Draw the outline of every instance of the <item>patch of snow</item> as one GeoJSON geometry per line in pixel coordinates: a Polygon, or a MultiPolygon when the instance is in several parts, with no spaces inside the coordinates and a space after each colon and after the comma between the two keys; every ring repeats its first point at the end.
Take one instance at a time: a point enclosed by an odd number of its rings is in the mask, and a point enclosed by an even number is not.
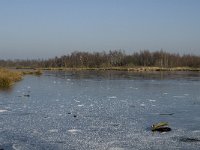
{"type": "Polygon", "coordinates": [[[58,129],[50,129],[52,130],[48,130],[48,132],[54,133],[58,132],[58,129]]]}
{"type": "Polygon", "coordinates": [[[124,150],[124,148],[116,147],[112,147],[107,150],[124,150]]]}
{"type": "Polygon", "coordinates": [[[191,131],[194,133],[200,133],[200,130],[193,130],[195,131],[191,131]]]}
{"type": "Polygon", "coordinates": [[[118,97],[114,96],[111,96],[107,98],[113,99],[116,99],[118,97]]]}
{"type": "Polygon", "coordinates": [[[175,98],[184,98],[184,96],[172,96],[175,98]]]}
{"type": "Polygon", "coordinates": [[[0,110],[0,113],[9,111],[7,110],[2,110],[4,109],[0,110]]]}
{"type": "Polygon", "coordinates": [[[13,144],[12,147],[14,150],[20,150],[21,149],[20,146],[16,145],[18,144],[13,144]]]}
{"type": "Polygon", "coordinates": [[[73,100],[78,103],[81,102],[75,99],[73,100]]]}
{"type": "Polygon", "coordinates": [[[150,102],[155,102],[157,101],[153,99],[149,99],[150,102]]]}
{"type": "Polygon", "coordinates": [[[77,134],[76,133],[81,131],[76,129],[75,129],[71,129],[67,131],[71,133],[73,134],[77,134]]]}

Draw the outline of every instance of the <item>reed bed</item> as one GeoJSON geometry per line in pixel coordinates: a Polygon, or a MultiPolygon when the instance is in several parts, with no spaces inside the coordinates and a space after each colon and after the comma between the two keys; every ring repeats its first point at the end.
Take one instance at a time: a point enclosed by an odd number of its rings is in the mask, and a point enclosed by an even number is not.
{"type": "Polygon", "coordinates": [[[9,69],[0,68],[0,88],[7,88],[14,84],[16,82],[21,80],[23,76],[21,72],[17,71],[7,70],[9,69]]]}

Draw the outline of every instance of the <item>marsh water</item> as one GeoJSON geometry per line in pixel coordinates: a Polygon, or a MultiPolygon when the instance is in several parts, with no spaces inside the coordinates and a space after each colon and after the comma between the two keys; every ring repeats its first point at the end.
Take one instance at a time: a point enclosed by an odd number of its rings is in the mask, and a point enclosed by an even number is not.
{"type": "Polygon", "coordinates": [[[160,149],[164,150],[173,149],[200,149],[200,72],[162,72],[140,73],[113,71],[47,71],[41,76],[25,76],[23,80],[19,82],[10,89],[0,91],[0,149],[9,150],[108,150],[131,150],[138,149],[143,150],[160,149]],[[172,131],[164,133],[154,132],[150,130],[151,125],[160,121],[168,122],[172,131]]]}

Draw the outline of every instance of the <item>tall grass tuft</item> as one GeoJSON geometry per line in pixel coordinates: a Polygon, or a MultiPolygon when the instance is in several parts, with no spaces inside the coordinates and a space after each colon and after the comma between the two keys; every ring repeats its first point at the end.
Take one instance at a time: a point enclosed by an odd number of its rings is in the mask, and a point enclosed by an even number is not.
{"type": "Polygon", "coordinates": [[[0,69],[0,88],[7,88],[9,87],[16,82],[22,79],[22,74],[21,72],[13,71],[1,68],[0,69]]]}

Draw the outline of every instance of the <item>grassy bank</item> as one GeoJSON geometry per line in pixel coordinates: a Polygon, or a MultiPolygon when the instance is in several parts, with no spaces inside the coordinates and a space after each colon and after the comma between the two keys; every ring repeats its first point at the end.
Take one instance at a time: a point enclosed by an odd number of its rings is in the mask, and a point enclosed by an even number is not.
{"type": "Polygon", "coordinates": [[[9,87],[16,82],[21,80],[23,75],[22,74],[20,71],[13,71],[1,68],[0,69],[0,88],[7,88],[9,87]]]}
{"type": "Polygon", "coordinates": [[[2,68],[0,68],[0,88],[7,88],[14,84],[15,82],[20,81],[23,77],[25,75],[38,75],[36,76],[42,75],[42,71],[40,70],[18,70],[20,71],[6,69],[2,68]]]}

